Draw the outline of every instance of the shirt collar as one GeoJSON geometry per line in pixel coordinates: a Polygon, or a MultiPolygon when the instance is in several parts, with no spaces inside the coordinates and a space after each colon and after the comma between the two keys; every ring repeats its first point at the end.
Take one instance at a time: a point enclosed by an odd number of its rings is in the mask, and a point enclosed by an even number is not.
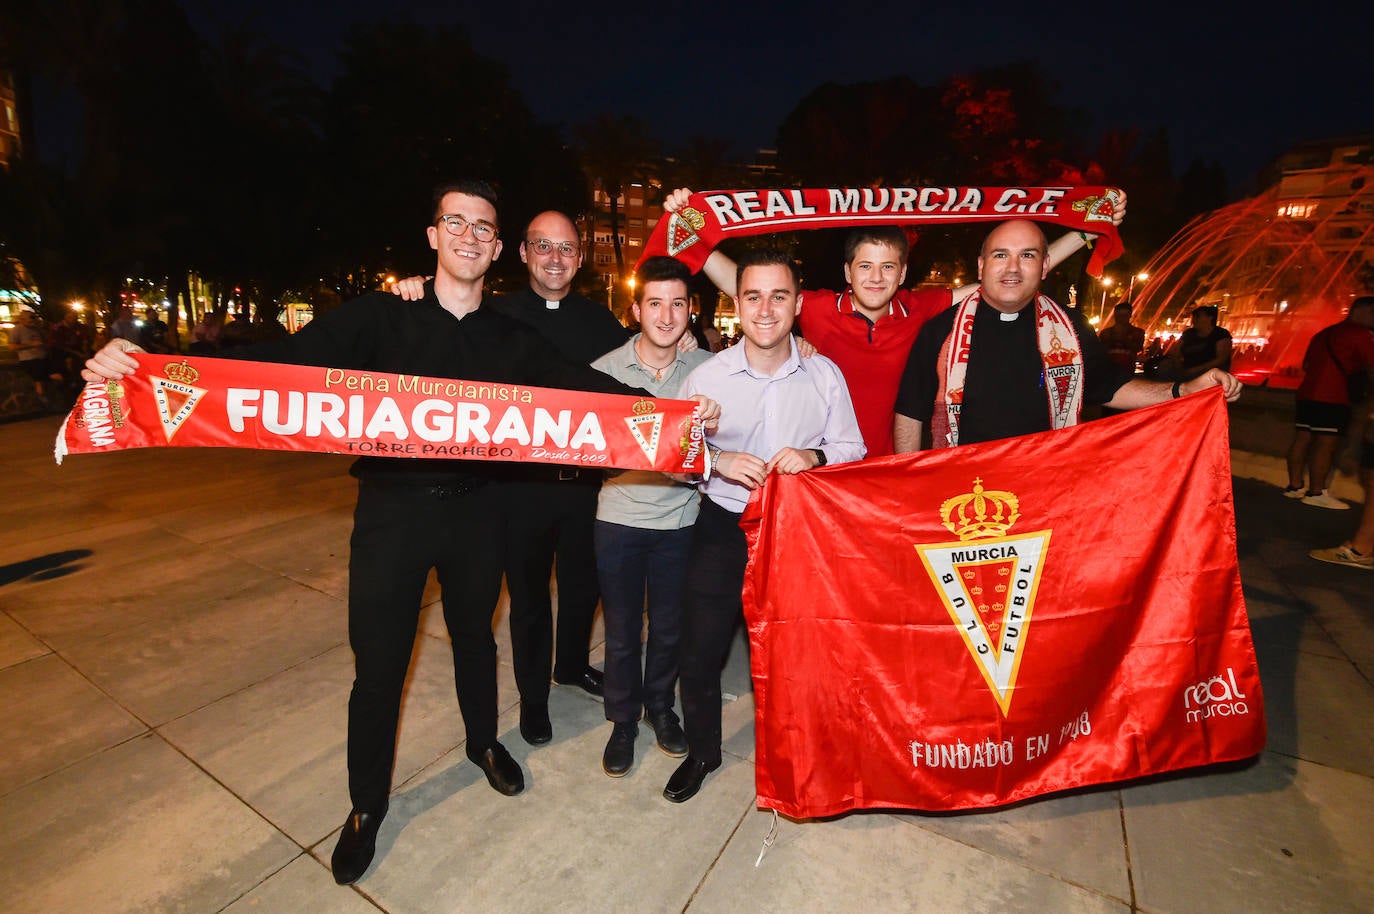
{"type": "MultiPolygon", "coordinates": [[[[852,300],[852,287],[837,296],[836,301],[836,308],[840,313],[853,314],[867,319],[867,315],[857,311],[852,300]]],[[[887,315],[895,317],[906,317],[910,314],[901,298],[902,290],[899,288],[889,304],[887,315]]]]}
{"type": "Polygon", "coordinates": [[[724,350],[712,358],[724,358],[731,374],[746,372],[753,377],[775,379],[784,377],[798,370],[806,370],[805,360],[800,357],[795,336],[789,335],[790,352],[787,359],[777,373],[770,378],[755,372],[749,364],[745,352],[745,344],[743,340],[735,345],[724,350]]]}

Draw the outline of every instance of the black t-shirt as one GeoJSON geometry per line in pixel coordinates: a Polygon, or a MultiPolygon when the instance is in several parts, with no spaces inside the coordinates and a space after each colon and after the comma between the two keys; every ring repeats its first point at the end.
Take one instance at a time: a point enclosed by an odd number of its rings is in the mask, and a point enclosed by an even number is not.
{"type": "MultiPolygon", "coordinates": [[[[1033,305],[1018,312],[1015,320],[1004,321],[1000,312],[985,303],[976,309],[972,345],[967,369],[959,428],[959,443],[987,441],[1050,430],[1051,424],[1043,362],[1038,345],[1033,305]]],[[[937,366],[941,347],[952,330],[957,306],[929,320],[920,332],[908,358],[897,399],[895,412],[929,425],[938,389],[937,366]]],[[[1084,356],[1084,402],[1098,404],[1108,402],[1132,375],[1110,360],[1088,321],[1076,309],[1065,308],[1073,323],[1084,356]]]]}
{"type": "MultiPolygon", "coordinates": [[[[1216,326],[1209,335],[1203,336],[1194,328],[1190,327],[1181,334],[1178,343],[1182,367],[1186,370],[1213,360],[1217,357],[1217,346],[1223,341],[1231,341],[1231,334],[1225,329],[1216,326]]],[[[1224,370],[1229,370],[1230,366],[1229,358],[1219,367],[1224,370]]]]}
{"type": "MultiPolygon", "coordinates": [[[[642,394],[583,363],[569,360],[530,326],[493,310],[487,301],[460,320],[444,309],[435,298],[432,281],[425,284],[425,298],[408,303],[387,292],[374,292],[349,301],[308,324],[294,335],[234,350],[225,356],[240,359],[458,379],[623,394],[642,394]]],[[[459,477],[500,475],[498,463],[449,459],[361,457],[353,466],[353,474],[363,478],[400,477],[422,484],[443,484],[459,477]]]]}

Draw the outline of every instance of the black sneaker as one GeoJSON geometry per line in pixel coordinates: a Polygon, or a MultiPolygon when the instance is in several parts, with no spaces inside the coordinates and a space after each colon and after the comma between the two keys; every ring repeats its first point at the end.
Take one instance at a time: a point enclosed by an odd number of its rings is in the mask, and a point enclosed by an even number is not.
{"type": "Polygon", "coordinates": [[[628,773],[633,764],[635,743],[639,727],[634,723],[615,723],[610,737],[604,750],[602,763],[603,771],[610,777],[622,777],[628,773]]]}

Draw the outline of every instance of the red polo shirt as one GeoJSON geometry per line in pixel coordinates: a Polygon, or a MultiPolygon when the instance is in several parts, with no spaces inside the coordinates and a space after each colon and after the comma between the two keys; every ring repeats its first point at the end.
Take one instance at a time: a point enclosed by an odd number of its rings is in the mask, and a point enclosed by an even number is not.
{"type": "Polygon", "coordinates": [[[913,342],[926,320],[953,305],[950,290],[899,290],[889,307],[889,312],[874,323],[854,309],[848,289],[842,295],[830,290],[803,291],[801,317],[802,334],[823,355],[836,362],[846,381],[869,458],[893,454],[893,412],[898,389],[913,342]]]}

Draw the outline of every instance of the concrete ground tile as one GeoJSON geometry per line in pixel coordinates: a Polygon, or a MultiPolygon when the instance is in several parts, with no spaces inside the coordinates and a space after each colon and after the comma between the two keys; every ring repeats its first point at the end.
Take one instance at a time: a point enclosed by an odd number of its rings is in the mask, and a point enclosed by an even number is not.
{"type": "Polygon", "coordinates": [[[47,522],[29,529],[13,543],[0,542],[0,566],[8,571],[6,607],[11,607],[10,595],[43,587],[72,573],[88,571],[111,577],[129,566],[129,543],[146,542],[166,535],[152,520],[141,518],[123,518],[107,513],[97,517],[81,517],[68,529],[47,522]]]}
{"type": "Polygon", "coordinates": [[[147,728],[70,667],[62,658],[49,654],[0,671],[0,732],[6,733],[5,750],[0,756],[0,796],[17,788],[144,732],[147,728]]]}
{"type": "Polygon", "coordinates": [[[349,810],[346,770],[346,736],[347,702],[353,678],[353,656],[347,646],[338,648],[160,727],[160,735],[302,846],[312,846],[341,824],[349,810]]]}
{"type": "Polygon", "coordinates": [[[245,493],[241,500],[234,500],[248,509],[229,513],[224,507],[214,508],[198,502],[189,504],[182,511],[159,514],[156,521],[173,534],[195,543],[214,543],[231,536],[246,537],[269,530],[273,527],[315,513],[312,507],[267,495],[245,493]]]}
{"type": "Polygon", "coordinates": [[[900,821],[934,832],[1012,862],[1114,898],[1129,899],[1130,889],[1118,790],[1102,790],[1053,797],[1021,804],[1010,808],[952,815],[922,815],[911,813],[893,813],[900,821]]]}
{"type": "Polygon", "coordinates": [[[435,762],[456,752],[461,758],[466,734],[455,691],[452,651],[449,645],[431,638],[420,638],[417,644],[404,696],[398,738],[397,757],[392,784],[400,785],[435,762]]]}
{"type": "Polygon", "coordinates": [[[573,698],[557,711],[555,743],[532,749],[507,729],[502,740],[526,770],[527,791],[516,798],[503,797],[490,789],[478,769],[458,754],[437,764],[398,792],[379,837],[378,860],[360,887],[390,913],[439,914],[450,911],[517,912],[564,910],[655,911],[681,910],[753,799],[753,766],[730,760],[708,779],[701,793],[686,804],[672,804],[661,797],[663,786],[678,762],[651,748],[643,729],[638,745],[640,757],[630,774],[621,779],[608,779],[598,766],[608,729],[604,722],[594,727],[598,706],[592,701],[573,698]],[[560,738],[558,721],[582,706],[577,736],[560,738]]]}
{"type": "Polygon", "coordinates": [[[1360,662],[1374,661],[1374,573],[1353,569],[1332,568],[1347,580],[1340,580],[1333,576],[1322,580],[1322,586],[1295,586],[1293,590],[1298,598],[1306,602],[1311,608],[1312,618],[1340,648],[1345,656],[1360,662]]]}
{"type": "Polygon", "coordinates": [[[823,821],[780,820],[778,838],[756,869],[755,862],[772,815],[757,810],[747,816],[708,875],[686,911],[817,912],[979,912],[1040,911],[1062,914],[1127,914],[1130,906],[921,829],[910,828],[888,814],[860,813],[823,821]]]}
{"type": "Polygon", "coordinates": [[[1374,732],[1367,723],[1374,718],[1374,687],[1349,661],[1296,652],[1262,644],[1257,646],[1264,689],[1269,750],[1368,776],[1374,776],[1374,732]]]}
{"type": "Polygon", "coordinates": [[[266,581],[280,579],[263,569],[194,546],[185,551],[174,547],[172,558],[139,562],[132,542],[119,547],[123,558],[117,568],[89,567],[70,575],[18,592],[12,600],[7,596],[7,611],[31,631],[60,651],[150,622],[165,622],[195,610],[204,603],[219,601],[266,581]]]}
{"type": "Polygon", "coordinates": [[[296,914],[301,911],[313,914],[377,914],[378,909],[351,887],[336,885],[327,866],[309,855],[302,855],[278,872],[273,874],[225,909],[219,914],[296,914]]]}
{"type": "Polygon", "coordinates": [[[42,912],[216,912],[297,856],[301,850],[155,736],[149,736],[126,743],[7,796],[0,810],[0,884],[5,885],[5,904],[8,910],[42,912]]]}
{"type": "Polygon", "coordinates": [[[227,554],[343,600],[348,596],[349,539],[352,527],[351,509],[329,508],[306,513],[281,521],[271,526],[217,540],[211,545],[227,554]]]}
{"type": "Polygon", "coordinates": [[[1267,604],[1261,601],[1247,601],[1247,608],[1250,612],[1251,631],[1254,642],[1271,646],[1345,660],[1347,655],[1315,619],[1307,612],[1294,608],[1294,598],[1290,597],[1286,604],[1278,603],[1267,604]]]}
{"type": "Polygon", "coordinates": [[[170,720],[347,642],[345,609],[337,600],[279,578],[272,578],[240,592],[183,612],[174,619],[152,621],[67,649],[73,663],[138,716],[156,725],[170,720]]]}
{"type": "Polygon", "coordinates": [[[50,648],[31,635],[7,614],[0,613],[0,670],[7,668],[50,652],[50,648]]]}
{"type": "Polygon", "coordinates": [[[1368,824],[1374,817],[1374,783],[1368,778],[1265,753],[1256,766],[1241,770],[1175,779],[1123,790],[1126,823],[1138,903],[1143,911],[1159,914],[1178,912],[1301,914],[1374,910],[1374,849],[1369,840],[1368,824]]]}

